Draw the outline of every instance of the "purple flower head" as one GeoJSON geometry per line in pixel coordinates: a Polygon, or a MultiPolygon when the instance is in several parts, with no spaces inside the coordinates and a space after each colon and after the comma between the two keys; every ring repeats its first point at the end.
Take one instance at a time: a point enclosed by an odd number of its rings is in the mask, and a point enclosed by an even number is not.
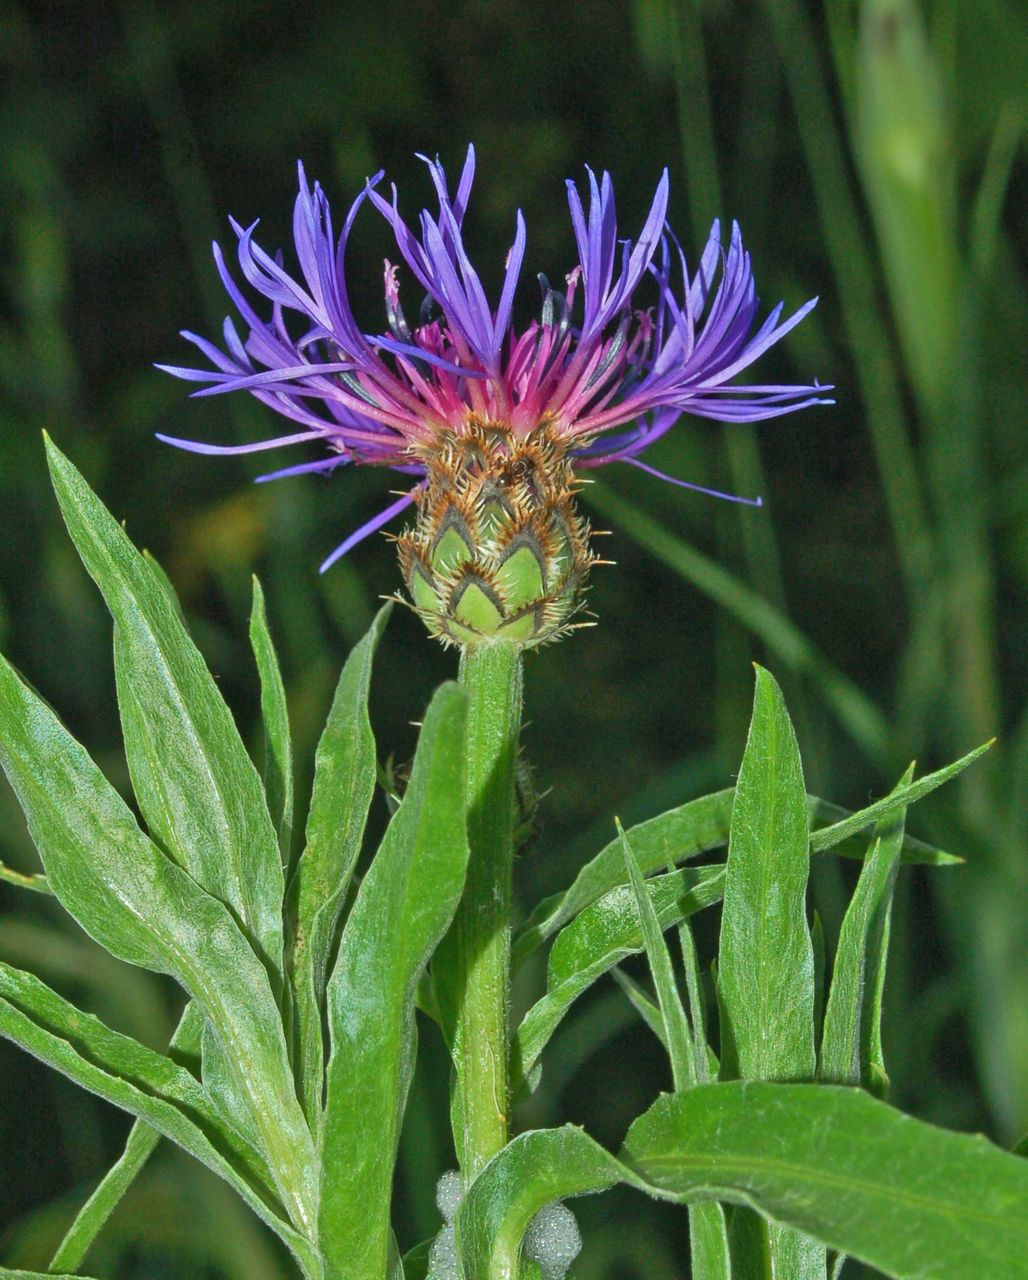
{"type": "Polygon", "coordinates": [[[254,452],[302,442],[320,442],[328,455],[268,474],[261,480],[332,468],[348,462],[383,465],[419,478],[414,491],[345,541],[323,568],[412,501],[424,469],[417,456],[433,442],[482,422],[501,424],[521,440],[543,426],[566,441],[578,470],[621,461],[655,471],[637,457],[686,414],[733,422],[754,422],[822,403],[829,386],[741,384],[735,378],[804,318],[817,302],[812,299],[786,319],[780,302],[761,323],[750,258],[735,223],[725,246],[718,221],[693,272],[666,221],[669,176],[664,171],[637,241],[619,239],[611,178],[587,172],[586,203],[572,180],[566,186],[578,259],[560,291],[540,275],[544,298],[539,316],[519,330],[513,324],[513,306],[524,259],[527,231],[519,210],[498,300],[494,307],[464,246],[463,223],[476,167],[471,147],[452,197],[442,164],[425,158],[438,199],[438,212],[421,211],[416,230],[400,215],[395,187],[388,199],[380,192],[381,173],[370,179],[351,206],[337,236],[321,185],[310,185],[301,164],[292,235],[300,273],[293,275],[254,241],[255,223],[246,228],[233,221],[240,273],[263,304],[260,314],[231,274],[217,243],[213,255],[226,290],[245,325],[245,340],[229,318],[223,326],[223,348],[187,331],[182,334],[210,361],[211,369],[158,366],[184,380],[205,384],[198,397],[245,390],[297,425],[296,430],[251,444],[223,447],[161,436],[168,443],[206,455],[254,452]],[[367,334],[356,322],[347,295],[345,254],[352,225],[365,202],[390,223],[401,262],[385,264],[385,332],[367,334]],[[409,321],[400,302],[400,273],[405,267],[425,296],[418,323],[409,321]],[[646,289],[651,302],[643,309],[636,297],[646,289]]]}

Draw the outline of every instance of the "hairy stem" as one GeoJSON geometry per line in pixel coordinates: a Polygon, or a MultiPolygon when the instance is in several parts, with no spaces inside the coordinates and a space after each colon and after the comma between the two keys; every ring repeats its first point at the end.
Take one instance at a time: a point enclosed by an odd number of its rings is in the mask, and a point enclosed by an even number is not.
{"type": "Polygon", "coordinates": [[[459,678],[469,697],[467,781],[470,855],[464,895],[454,921],[451,937],[456,999],[452,1049],[456,1068],[455,1137],[464,1182],[468,1184],[507,1142],[510,948],[515,776],[522,703],[522,659],[519,645],[496,643],[463,651],[459,678]]]}

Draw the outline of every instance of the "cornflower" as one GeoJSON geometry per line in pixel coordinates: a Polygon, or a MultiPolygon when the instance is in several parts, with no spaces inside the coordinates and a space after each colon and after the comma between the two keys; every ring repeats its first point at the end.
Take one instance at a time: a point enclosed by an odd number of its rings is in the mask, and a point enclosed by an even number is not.
{"type": "Polygon", "coordinates": [[[685,414],[731,423],[760,421],[829,401],[826,385],[740,385],[732,380],[796,326],[817,303],[815,297],[785,319],[781,302],[757,325],[759,306],[751,264],[734,221],[726,249],[716,220],[694,272],[666,220],[669,178],[664,170],[637,241],[619,240],[611,178],[588,171],[587,207],[574,181],[566,185],[578,260],[559,290],[540,275],[542,311],[519,331],[512,316],[526,248],[525,220],[518,211],[498,302],[494,309],[464,246],[463,225],[475,172],[475,150],[470,147],[453,197],[441,162],[425,159],[438,199],[438,214],[421,211],[417,235],[400,214],[395,186],[389,201],[380,193],[381,173],[365,182],[336,237],[326,194],[300,167],[292,233],[301,275],[294,276],[255,242],[255,229],[230,221],[245,282],[272,308],[264,319],[232,277],[218,243],[212,249],[224,287],[247,327],[246,339],[226,318],[222,348],[194,333],[183,332],[214,368],[159,367],[180,378],[206,384],[199,396],[246,390],[300,429],[250,444],[218,446],[160,435],[165,442],[202,454],[251,453],[289,445],[319,443],[325,455],[258,477],[263,481],[355,464],[383,466],[410,478],[406,492],[344,540],[321,565],[323,570],[412,505],[418,518],[397,539],[410,598],[434,635],[466,647],[500,639],[533,646],[568,628],[593,563],[588,526],[574,504],[580,472],[617,462],[629,463],[678,485],[733,501],[752,502],[665,475],[639,458],[685,414]],[[355,218],[367,202],[390,224],[402,261],[425,295],[417,324],[409,323],[401,304],[398,264],[384,263],[386,332],[366,333],[354,318],[347,291],[345,254],[355,218]],[[655,303],[643,309],[634,303],[644,283],[656,294],[655,303]]]}

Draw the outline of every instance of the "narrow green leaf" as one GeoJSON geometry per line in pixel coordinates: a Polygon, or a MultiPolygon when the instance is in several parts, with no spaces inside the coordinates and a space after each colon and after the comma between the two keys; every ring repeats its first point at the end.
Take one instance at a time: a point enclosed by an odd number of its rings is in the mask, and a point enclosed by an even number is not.
{"type": "Polygon", "coordinates": [[[289,889],[295,920],[291,957],[297,1021],[297,1069],[305,1112],[315,1133],[321,1117],[324,1069],[322,1033],[322,1001],[329,958],[350,880],[360,851],[376,778],[375,744],[368,712],[368,699],[374,654],[390,614],[389,604],[378,613],[370,629],[352,651],[343,667],[328,719],[317,750],[311,804],[306,827],[306,846],[289,889]]]}
{"type": "Polygon", "coordinates": [[[665,943],[661,926],[629,842],[619,820],[615,818],[626,868],[636,907],[664,1029],[675,1089],[681,1090],[697,1083],[697,1069],[691,1032],[677,985],[669,952],[665,943]]]}
{"type": "MultiPolygon", "coordinates": [[[[753,716],[736,788],[726,869],[719,955],[722,1076],[750,1079],[799,1079],[812,1077],[815,1071],[813,950],[806,918],[806,888],[809,871],[809,842],[806,796],[799,750],[780,690],[770,673],[757,666],[753,716]]],[[[766,1251],[772,1273],[803,1280],[825,1279],[825,1253],[792,1231],[749,1224],[738,1214],[739,1226],[733,1225],[733,1255],[743,1274],[756,1267],[766,1251]]]]}
{"type": "Polygon", "coordinates": [[[67,527],[87,570],[99,588],[115,621],[115,669],[126,751],[135,794],[152,836],[210,893],[230,906],[261,956],[275,975],[281,975],[283,878],[279,852],[260,781],[217,686],[169,598],[167,588],[67,458],[47,439],[51,476],[67,527]]]}
{"type": "MultiPolygon", "coordinates": [[[[60,1243],[50,1263],[51,1271],[78,1267],[117,1205],[145,1165],[160,1139],[158,1131],[138,1118],[132,1125],[122,1154],[103,1178],[79,1212],[60,1243]]],[[[169,1056],[174,1059],[177,1054],[195,1055],[199,1052],[201,1031],[204,1024],[203,1014],[191,1001],[186,1006],[169,1046],[169,1056]]]]}
{"type": "Polygon", "coordinates": [[[311,1263],[315,1256],[302,1237],[282,1218],[278,1204],[252,1172],[252,1155],[228,1132],[193,1076],[170,1060],[105,1027],[98,1019],[80,1012],[29,974],[0,966],[0,1033],[84,1088],[140,1118],[225,1178],[252,1208],[301,1258],[311,1263]]]}
{"type": "Polygon", "coordinates": [[[415,1056],[414,1003],[418,980],[455,911],[463,885],[468,855],[464,794],[466,696],[453,684],[441,686],[426,713],[410,780],[402,802],[359,889],[342,934],[337,962],[327,987],[331,1052],[327,1073],[327,1098],[322,1130],[321,1242],[328,1263],[327,1280],[380,1280],[390,1252],[389,1207],[399,1133],[415,1056]]]}
{"type": "MultiPolygon", "coordinates": [[[[511,1081],[515,1098],[531,1074],[543,1050],[573,1002],[601,976],[627,957],[643,950],[643,937],[632,889],[624,885],[608,893],[579,914],[557,937],[549,958],[546,994],[528,1010],[517,1031],[512,1048],[511,1081]]],[[[665,928],[721,899],[724,870],[720,865],[694,869],[685,869],[646,880],[646,888],[661,927],[665,928]]]]}
{"type": "Polygon", "coordinates": [[[900,1113],[859,1090],[829,1086],[738,1082],[703,1086],[675,1096],[664,1096],[630,1128],[622,1156],[656,1193],[684,1202],[712,1196],[753,1207],[776,1221],[799,1230],[894,1277],[945,1280],[1023,1276],[1028,1252],[1028,1166],[981,1137],[950,1133],[900,1113]]]}
{"type": "Polygon", "coordinates": [[[8,867],[0,861],[0,880],[7,882],[19,887],[46,894],[52,893],[45,875],[22,873],[8,867]]]}
{"type": "Polygon", "coordinates": [[[648,1185],[578,1128],[568,1125],[558,1129],[533,1131],[518,1135],[489,1163],[470,1186],[455,1218],[458,1251],[465,1277],[489,1277],[495,1280],[516,1280],[522,1239],[535,1213],[553,1200],[602,1190],[624,1180],[645,1191],[648,1185]]]}
{"type": "MultiPolygon", "coordinates": [[[[642,873],[647,876],[721,846],[727,842],[734,789],[727,789],[692,801],[628,829],[627,833],[642,873]]],[[[540,945],[591,904],[608,892],[627,883],[620,839],[615,838],[583,867],[567,890],[540,903],[527,921],[515,945],[513,963],[518,966],[540,945]]]]}
{"type": "Polygon", "coordinates": [[[611,972],[612,977],[647,1027],[667,1050],[666,1032],[659,1007],[644,988],[619,967],[615,967],[611,972]]]}
{"type": "Polygon", "coordinates": [[[296,1098],[282,1026],[267,973],[225,906],[151,843],[139,829],[130,811],[83,749],[0,656],[0,761],[19,799],[56,896],[87,933],[120,960],[173,976],[203,1008],[232,1063],[240,1090],[246,1097],[281,1195],[299,1224],[312,1225],[314,1149],[296,1098]]]}
{"type": "MultiPolygon", "coordinates": [[[[904,828],[905,808],[889,813],[878,826],[873,847],[863,865],[860,877],[841,926],[826,1010],[818,1075],[831,1084],[870,1084],[872,1040],[880,1044],[877,1030],[880,1014],[880,992],[886,963],[883,949],[904,828]]],[[[901,781],[898,789],[908,786],[913,774],[912,764],[901,781]]]]}
{"type": "MultiPolygon", "coordinates": [[[[706,1041],[703,1036],[695,1037],[685,1013],[660,923],[625,833],[619,821],[615,819],[622,845],[625,862],[636,903],[646,950],[658,1000],[658,1012],[677,1090],[690,1087],[707,1075],[706,1041]]],[[[692,1280],[729,1280],[730,1266],[727,1231],[723,1209],[716,1202],[689,1206],[691,1265],[692,1280]]],[[[689,938],[687,924],[679,924],[689,938]]]]}
{"type": "Polygon", "coordinates": [[[992,739],[955,762],[904,787],[898,788],[887,796],[864,809],[826,828],[813,832],[810,839],[811,850],[818,853],[827,850],[846,838],[870,827],[887,815],[899,809],[908,807],[956,776],[986,752],[996,740],[992,739]]]}
{"type": "Polygon", "coordinates": [[[807,815],[799,750],[780,690],[771,675],[758,666],[753,716],[737,784],[726,870],[719,961],[719,987],[722,1016],[722,1068],[748,1079],[791,1079],[812,1077],[815,1067],[813,1016],[814,989],[812,947],[806,919],[805,895],[809,866],[807,815]]]}
{"type": "MultiPolygon", "coordinates": [[[[735,790],[731,788],[696,799],[628,829],[628,833],[644,876],[727,845],[735,790]]],[[[540,902],[523,927],[515,945],[513,962],[516,969],[543,943],[594,900],[626,881],[619,841],[613,840],[582,868],[571,887],[540,902]]],[[[851,815],[847,810],[813,795],[807,797],[808,814],[812,827],[830,821],[832,826],[813,831],[811,838],[812,853],[834,848],[838,855],[862,859],[866,848],[852,839],[876,820],[876,814],[851,815]],[[839,835],[834,829],[845,821],[846,826],[839,835]]],[[[903,863],[940,866],[960,864],[963,860],[906,835],[901,856],[903,863]]]]}
{"type": "Polygon", "coordinates": [[[91,1280],[90,1276],[86,1277],[78,1273],[74,1275],[64,1274],[60,1275],[49,1271],[45,1273],[7,1268],[0,1265],[0,1280],[91,1280]]]}
{"type": "Polygon", "coordinates": [[[270,816],[278,832],[283,864],[288,864],[292,830],[294,796],[292,747],[286,693],[277,656],[268,626],[264,596],[256,575],[253,579],[253,596],[250,626],[250,640],[258,671],[260,683],[262,716],[265,734],[264,784],[270,816]]]}
{"type": "Polygon", "coordinates": [[[678,930],[686,982],[689,1018],[692,1027],[697,1083],[703,1083],[709,1081],[708,1058],[709,1049],[706,1037],[706,1023],[704,1003],[700,980],[698,957],[688,921],[684,920],[679,923],[678,930]]]}

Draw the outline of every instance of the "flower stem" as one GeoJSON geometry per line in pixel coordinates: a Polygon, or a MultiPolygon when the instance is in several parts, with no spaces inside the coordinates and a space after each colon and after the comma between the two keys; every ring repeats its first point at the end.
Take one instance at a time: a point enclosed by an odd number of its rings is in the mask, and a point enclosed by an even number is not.
{"type": "Polygon", "coordinates": [[[470,856],[464,894],[451,933],[456,999],[453,1041],[457,1086],[454,1100],[455,1142],[466,1186],[507,1142],[510,948],[515,778],[522,705],[522,660],[520,646],[498,642],[463,651],[459,680],[468,693],[467,783],[470,856]]]}

